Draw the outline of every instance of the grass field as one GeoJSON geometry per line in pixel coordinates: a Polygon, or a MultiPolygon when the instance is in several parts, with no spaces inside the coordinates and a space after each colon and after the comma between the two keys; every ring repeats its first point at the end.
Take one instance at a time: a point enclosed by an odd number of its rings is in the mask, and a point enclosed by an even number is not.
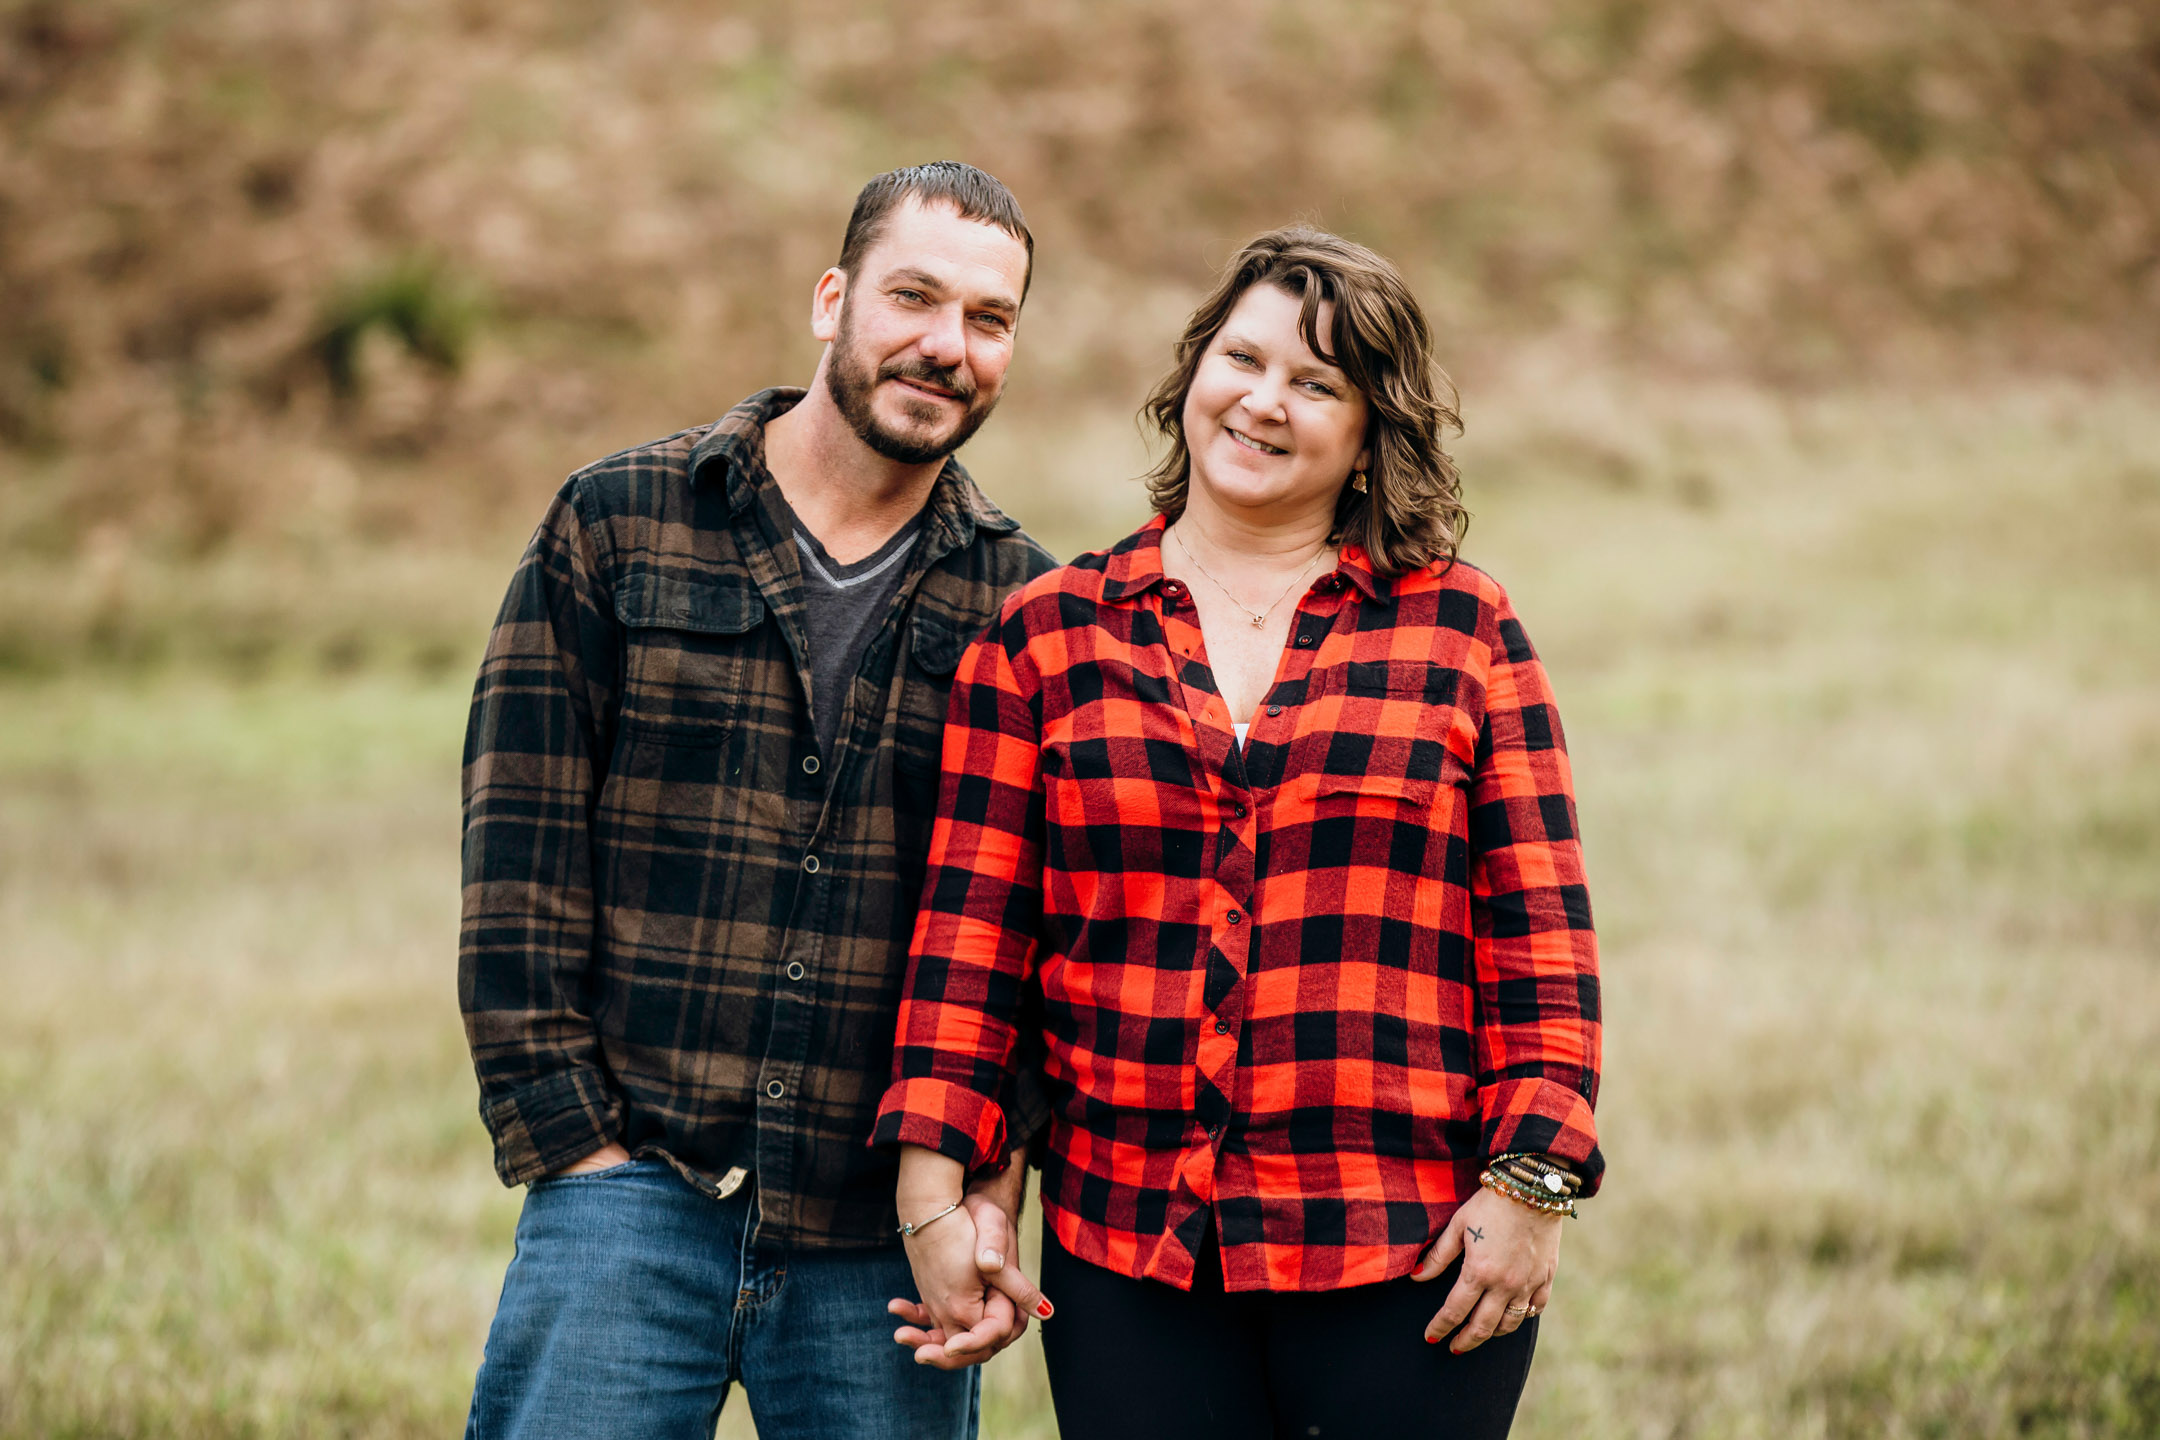
{"type": "MultiPolygon", "coordinates": [[[[2160,1428],[2160,405],[2136,387],[2010,386],[1951,397],[1848,393],[1797,399],[1707,385],[1662,395],[1525,377],[1462,446],[1477,516],[1467,553],[1509,584],[1550,666],[1571,736],[1608,987],[1607,1190],[1573,1229],[1518,1434],[1530,1437],[2152,1437],[2160,1428]]],[[[4,1436],[408,1436],[457,1430],[518,1207],[493,1181],[454,1005],[458,749],[470,654],[516,542],[483,553],[353,562],[315,586],[305,569],[248,590],[271,620],[246,663],[138,663],[159,646],[44,667],[0,686],[0,1434],[4,1436]],[[278,649],[276,619],[328,636],[324,597],[362,594],[372,573],[458,644],[363,635],[361,649],[278,649]]],[[[1037,431],[992,425],[976,462],[996,494],[1063,551],[1109,539],[1138,509],[1121,416],[1031,450],[1037,431]]],[[[1051,1435],[1038,1359],[1021,1351],[989,1369],[986,1436],[1051,1435]]],[[[65,633],[84,604],[72,580],[16,572],[7,629],[65,633]]],[[[128,634],[218,612],[184,576],[165,575],[115,613],[128,634]]],[[[721,1432],[750,1433],[738,1403],[721,1432]]]]}

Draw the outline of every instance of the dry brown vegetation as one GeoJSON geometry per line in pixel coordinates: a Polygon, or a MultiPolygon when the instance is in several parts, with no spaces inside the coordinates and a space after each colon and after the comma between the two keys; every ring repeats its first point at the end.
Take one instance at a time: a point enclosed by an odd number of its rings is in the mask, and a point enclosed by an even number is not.
{"type": "Polygon", "coordinates": [[[287,0],[6,0],[0,7],[0,461],[20,491],[0,542],[67,550],[102,525],[130,543],[205,548],[251,530],[384,534],[488,522],[517,478],[712,414],[748,388],[808,369],[798,297],[831,256],[855,185],[878,169],[948,153],[978,162],[1016,187],[1042,243],[1017,405],[1125,398],[1159,362],[1171,321],[1214,264],[1249,232],[1303,213],[1377,245],[1410,269],[1458,366],[1543,335],[1614,357],[1786,377],[2150,361],[2160,332],[2160,11],[2124,0],[1796,0],[1494,0],[1166,5],[1147,0],[736,5],[287,0]]]}

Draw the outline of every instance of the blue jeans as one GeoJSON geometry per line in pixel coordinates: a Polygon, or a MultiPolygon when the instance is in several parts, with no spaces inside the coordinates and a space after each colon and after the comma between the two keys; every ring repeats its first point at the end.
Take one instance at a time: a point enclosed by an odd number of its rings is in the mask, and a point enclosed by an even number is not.
{"type": "Polygon", "coordinates": [[[708,1440],[733,1383],[747,1387],[761,1440],[913,1440],[973,1440],[977,1425],[979,1375],[920,1366],[891,1337],[899,1322],[884,1311],[888,1299],[918,1296],[901,1248],[778,1251],[748,1244],[755,1184],[717,1201],[691,1188],[662,1160],[637,1160],[612,1169],[536,1182],[527,1194],[506,1279],[477,1380],[467,1430],[468,1440],[577,1440],[581,1437],[708,1440]]]}

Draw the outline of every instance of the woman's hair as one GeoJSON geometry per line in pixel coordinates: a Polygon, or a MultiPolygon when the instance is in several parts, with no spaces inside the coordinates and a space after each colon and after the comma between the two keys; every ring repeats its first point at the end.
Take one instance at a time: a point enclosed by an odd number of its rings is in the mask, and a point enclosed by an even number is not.
{"type": "Polygon", "coordinates": [[[1363,547],[1377,572],[1391,577],[1442,558],[1453,560],[1468,522],[1457,468],[1442,446],[1444,431],[1461,429],[1453,383],[1432,363],[1428,322],[1401,275],[1390,262],[1367,248],[1315,228],[1294,224],[1262,234],[1245,245],[1191,317],[1174,351],[1173,365],[1144,403],[1140,415],[1171,443],[1163,459],[1146,478],[1155,509],[1174,522],[1187,506],[1191,459],[1183,426],[1183,409],[1200,363],[1239,299],[1253,285],[1270,284],[1301,300],[1300,330],[1312,352],[1339,368],[1369,401],[1367,492],[1345,485],[1336,506],[1335,539],[1363,547]],[[1321,302],[1335,306],[1327,344],[1317,330],[1321,302]]]}

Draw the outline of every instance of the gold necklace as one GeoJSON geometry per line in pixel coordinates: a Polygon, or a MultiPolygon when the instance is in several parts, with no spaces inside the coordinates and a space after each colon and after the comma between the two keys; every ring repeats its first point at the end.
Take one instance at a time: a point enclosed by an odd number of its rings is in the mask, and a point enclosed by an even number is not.
{"type": "Polygon", "coordinates": [[[1303,579],[1327,548],[1325,539],[1290,583],[1265,610],[1256,612],[1237,598],[1224,583],[1212,575],[1200,562],[1188,544],[1173,528],[1170,532],[1177,540],[1181,550],[1196,570],[1218,588],[1237,610],[1248,616],[1254,628],[1264,628],[1268,617],[1303,579]]]}

